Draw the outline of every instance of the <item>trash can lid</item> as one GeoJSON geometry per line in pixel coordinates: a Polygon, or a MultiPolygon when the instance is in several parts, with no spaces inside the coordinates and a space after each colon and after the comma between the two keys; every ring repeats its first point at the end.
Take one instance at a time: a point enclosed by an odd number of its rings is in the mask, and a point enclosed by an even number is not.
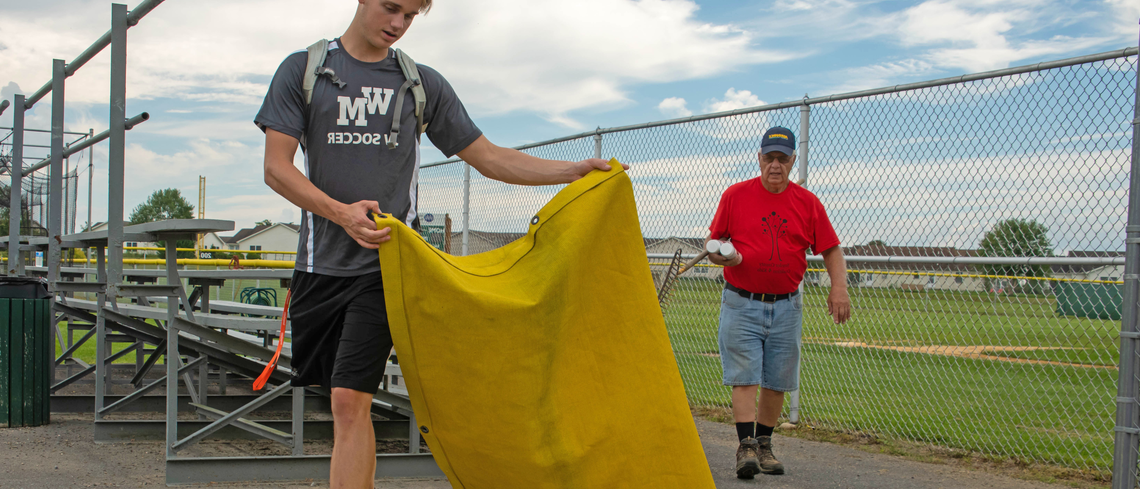
{"type": "Polygon", "coordinates": [[[41,299],[50,299],[52,296],[48,291],[48,283],[46,279],[37,277],[22,277],[0,276],[0,298],[41,299]]]}

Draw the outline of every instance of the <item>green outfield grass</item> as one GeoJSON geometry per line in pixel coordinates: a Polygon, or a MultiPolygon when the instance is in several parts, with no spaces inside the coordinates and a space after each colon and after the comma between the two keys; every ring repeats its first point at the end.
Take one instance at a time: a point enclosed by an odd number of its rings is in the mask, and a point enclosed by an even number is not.
{"type": "MultiPolygon", "coordinates": [[[[801,382],[801,418],[814,425],[841,430],[849,430],[1094,471],[1111,471],[1119,322],[1058,316],[1052,296],[994,296],[976,292],[852,288],[853,318],[845,325],[834,325],[826,311],[827,289],[812,286],[805,291],[804,343],[801,382]],[[979,352],[993,359],[962,358],[964,351],[979,352]],[[960,348],[956,357],[951,347],[985,347],[968,350],[960,348]]],[[[710,280],[679,280],[665,309],[665,320],[689,398],[694,405],[729,406],[729,388],[722,386],[716,334],[721,285],[710,280]]]]}

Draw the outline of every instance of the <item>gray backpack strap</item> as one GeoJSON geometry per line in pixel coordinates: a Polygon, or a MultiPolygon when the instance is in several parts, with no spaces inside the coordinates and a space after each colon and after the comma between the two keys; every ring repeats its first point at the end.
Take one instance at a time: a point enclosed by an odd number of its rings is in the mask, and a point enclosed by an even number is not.
{"type": "Polygon", "coordinates": [[[322,67],[327,56],[329,41],[326,39],[322,39],[307,47],[308,54],[307,65],[304,72],[303,81],[303,89],[306,105],[311,104],[312,94],[318,76],[317,69],[322,67]]]}
{"type": "MultiPolygon", "coordinates": [[[[303,78],[302,87],[304,95],[306,107],[311,104],[312,94],[318,75],[317,70],[322,67],[326,58],[328,49],[329,41],[326,39],[322,39],[310,45],[307,49],[307,64],[303,74],[303,78]]],[[[302,147],[307,147],[306,138],[302,132],[300,142],[302,147]]]]}
{"type": "Polygon", "coordinates": [[[387,145],[391,150],[398,146],[398,139],[403,102],[406,92],[410,87],[415,101],[416,129],[416,136],[418,140],[424,129],[423,118],[424,108],[426,104],[426,93],[424,89],[414,60],[400,49],[394,48],[398,62],[406,80],[399,90],[397,95],[392,130],[387,145]]]}

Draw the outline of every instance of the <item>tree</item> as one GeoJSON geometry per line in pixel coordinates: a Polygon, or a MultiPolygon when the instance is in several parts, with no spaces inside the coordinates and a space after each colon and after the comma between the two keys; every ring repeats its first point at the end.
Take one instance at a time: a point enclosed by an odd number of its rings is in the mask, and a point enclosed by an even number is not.
{"type": "Polygon", "coordinates": [[[266,220],[259,221],[255,223],[255,226],[270,226],[274,224],[273,221],[272,221],[268,219],[264,219],[266,220]]]}
{"type": "Polygon", "coordinates": [[[888,246],[886,242],[882,240],[877,239],[869,242],[868,242],[866,246],[873,247],[884,247],[888,246]]]}
{"type": "MultiPolygon", "coordinates": [[[[998,222],[984,236],[979,247],[979,255],[985,257],[1048,257],[1053,255],[1051,245],[1047,235],[1048,230],[1044,225],[1032,220],[1014,218],[998,222]]],[[[1026,293],[1042,293],[1048,289],[1048,281],[1032,280],[1033,277],[1049,277],[1050,267],[1043,265],[1026,265],[986,265],[981,267],[983,274],[1027,278],[1009,279],[985,279],[987,289],[996,288],[1011,289],[1015,292],[1026,293]]]]}
{"type": "MultiPolygon", "coordinates": [[[[139,224],[149,222],[172,219],[192,219],[194,207],[183,197],[178,189],[170,188],[154,191],[146,202],[135,207],[130,216],[130,224],[139,224]]],[[[175,245],[180,248],[191,248],[195,243],[191,240],[178,240],[175,245]]],[[[189,258],[193,256],[193,252],[178,252],[178,258],[189,258]]],[[[159,257],[165,259],[165,251],[159,251],[159,257]]]]}
{"type": "Polygon", "coordinates": [[[130,224],[136,224],[171,219],[192,219],[194,207],[183,197],[178,189],[169,188],[155,191],[146,202],[135,207],[130,216],[130,224]]]}

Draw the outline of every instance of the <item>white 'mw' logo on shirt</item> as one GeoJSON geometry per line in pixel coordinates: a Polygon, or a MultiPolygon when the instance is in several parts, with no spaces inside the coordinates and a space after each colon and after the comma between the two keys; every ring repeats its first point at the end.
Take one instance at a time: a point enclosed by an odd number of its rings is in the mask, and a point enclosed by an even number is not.
{"type": "Polygon", "coordinates": [[[366,126],[365,109],[370,114],[386,115],[395,90],[386,88],[362,87],[363,97],[352,98],[345,96],[338,96],[339,110],[339,116],[336,123],[342,126],[348,126],[350,119],[355,119],[355,126],[366,126]]]}

